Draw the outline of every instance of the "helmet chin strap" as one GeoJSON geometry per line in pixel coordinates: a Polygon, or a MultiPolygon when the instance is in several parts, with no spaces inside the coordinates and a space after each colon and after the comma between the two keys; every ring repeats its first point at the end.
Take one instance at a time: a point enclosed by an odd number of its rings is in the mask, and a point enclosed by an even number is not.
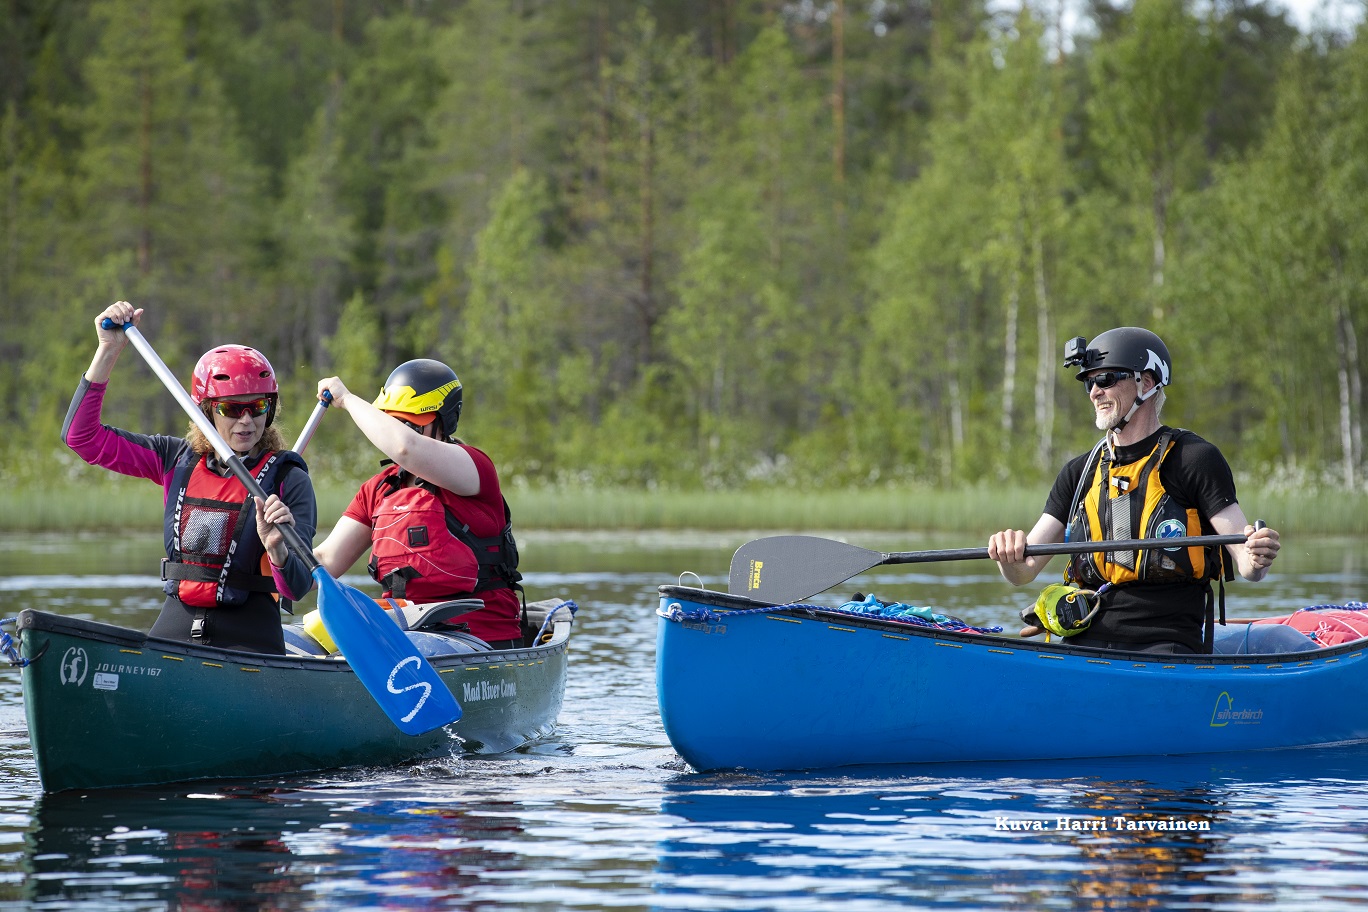
{"type": "MultiPolygon", "coordinates": [[[[1148,393],[1139,394],[1126,414],[1106,436],[1110,453],[1114,458],[1114,438],[1119,438],[1120,433],[1143,404],[1157,393],[1161,386],[1156,383],[1148,393]]],[[[1137,385],[1141,382],[1137,376],[1137,385]]]]}

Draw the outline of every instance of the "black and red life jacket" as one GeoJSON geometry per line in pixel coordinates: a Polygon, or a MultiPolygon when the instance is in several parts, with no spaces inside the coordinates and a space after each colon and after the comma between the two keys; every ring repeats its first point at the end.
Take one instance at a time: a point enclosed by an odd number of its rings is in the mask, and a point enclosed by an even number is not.
{"type": "MultiPolygon", "coordinates": [[[[206,458],[188,449],[174,469],[166,514],[167,558],[163,562],[164,590],[191,607],[208,608],[243,604],[252,592],[277,592],[272,576],[264,571],[264,548],[256,532],[254,504],[244,485],[233,475],[222,476],[208,469],[206,458]]],[[[250,471],[265,492],[277,493],[282,474],[293,467],[306,468],[302,458],[292,452],[264,453],[250,471]]]]}
{"type": "Polygon", "coordinates": [[[414,476],[395,468],[381,483],[380,495],[372,516],[372,555],[367,567],[372,577],[385,587],[386,595],[418,602],[435,601],[502,588],[521,590],[517,548],[511,525],[511,511],[504,499],[504,528],[498,536],[477,537],[457,515],[463,508],[462,497],[418,478],[413,485],[404,483],[414,476]]]}

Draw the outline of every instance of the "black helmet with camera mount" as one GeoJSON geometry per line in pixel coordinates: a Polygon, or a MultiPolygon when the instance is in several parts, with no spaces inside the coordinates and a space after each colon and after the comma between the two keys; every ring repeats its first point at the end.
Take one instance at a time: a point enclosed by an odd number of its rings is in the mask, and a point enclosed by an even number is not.
{"type": "Polygon", "coordinates": [[[1086,344],[1082,336],[1069,340],[1065,346],[1065,366],[1079,368],[1075,378],[1082,382],[1090,372],[1103,369],[1129,370],[1138,378],[1141,373],[1147,371],[1155,378],[1156,386],[1167,386],[1171,380],[1171,361],[1167,347],[1155,333],[1139,327],[1121,327],[1105,331],[1086,344]]]}

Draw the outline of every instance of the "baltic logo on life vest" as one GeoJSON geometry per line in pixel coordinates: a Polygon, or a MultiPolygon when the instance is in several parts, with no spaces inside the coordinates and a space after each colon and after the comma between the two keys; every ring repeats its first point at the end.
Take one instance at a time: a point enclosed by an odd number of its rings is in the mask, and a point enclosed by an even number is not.
{"type": "Polygon", "coordinates": [[[77,647],[70,647],[64,654],[60,665],[59,676],[60,681],[63,685],[72,684],[79,686],[84,683],[89,667],[89,659],[84,649],[77,647]]]}
{"type": "Polygon", "coordinates": [[[391,694],[400,695],[408,691],[422,689],[422,694],[417,703],[409,713],[401,718],[404,723],[412,720],[425,704],[432,691],[432,685],[424,681],[420,681],[400,687],[395,687],[395,679],[403,668],[411,663],[416,667],[420,666],[421,660],[418,656],[412,655],[403,659],[395,665],[390,674],[387,683],[387,689],[391,694]]]}
{"type": "Polygon", "coordinates": [[[1224,727],[1231,724],[1240,725],[1258,724],[1262,721],[1263,709],[1236,709],[1233,704],[1233,700],[1228,692],[1222,691],[1217,697],[1209,727],[1224,727]]]}
{"type": "Polygon", "coordinates": [[[763,567],[763,561],[752,560],[750,564],[750,571],[748,581],[748,590],[755,590],[759,588],[761,583],[761,571],[763,567]]]}

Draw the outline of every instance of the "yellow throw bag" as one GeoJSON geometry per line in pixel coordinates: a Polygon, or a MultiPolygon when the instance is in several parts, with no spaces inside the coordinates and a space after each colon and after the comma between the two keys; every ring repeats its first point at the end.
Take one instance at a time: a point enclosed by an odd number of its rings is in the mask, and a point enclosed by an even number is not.
{"type": "Polygon", "coordinates": [[[1067,637],[1085,631],[1100,608],[1100,599],[1096,592],[1061,583],[1055,583],[1046,587],[1037,598],[1034,611],[1044,629],[1058,636],[1067,637]]]}

